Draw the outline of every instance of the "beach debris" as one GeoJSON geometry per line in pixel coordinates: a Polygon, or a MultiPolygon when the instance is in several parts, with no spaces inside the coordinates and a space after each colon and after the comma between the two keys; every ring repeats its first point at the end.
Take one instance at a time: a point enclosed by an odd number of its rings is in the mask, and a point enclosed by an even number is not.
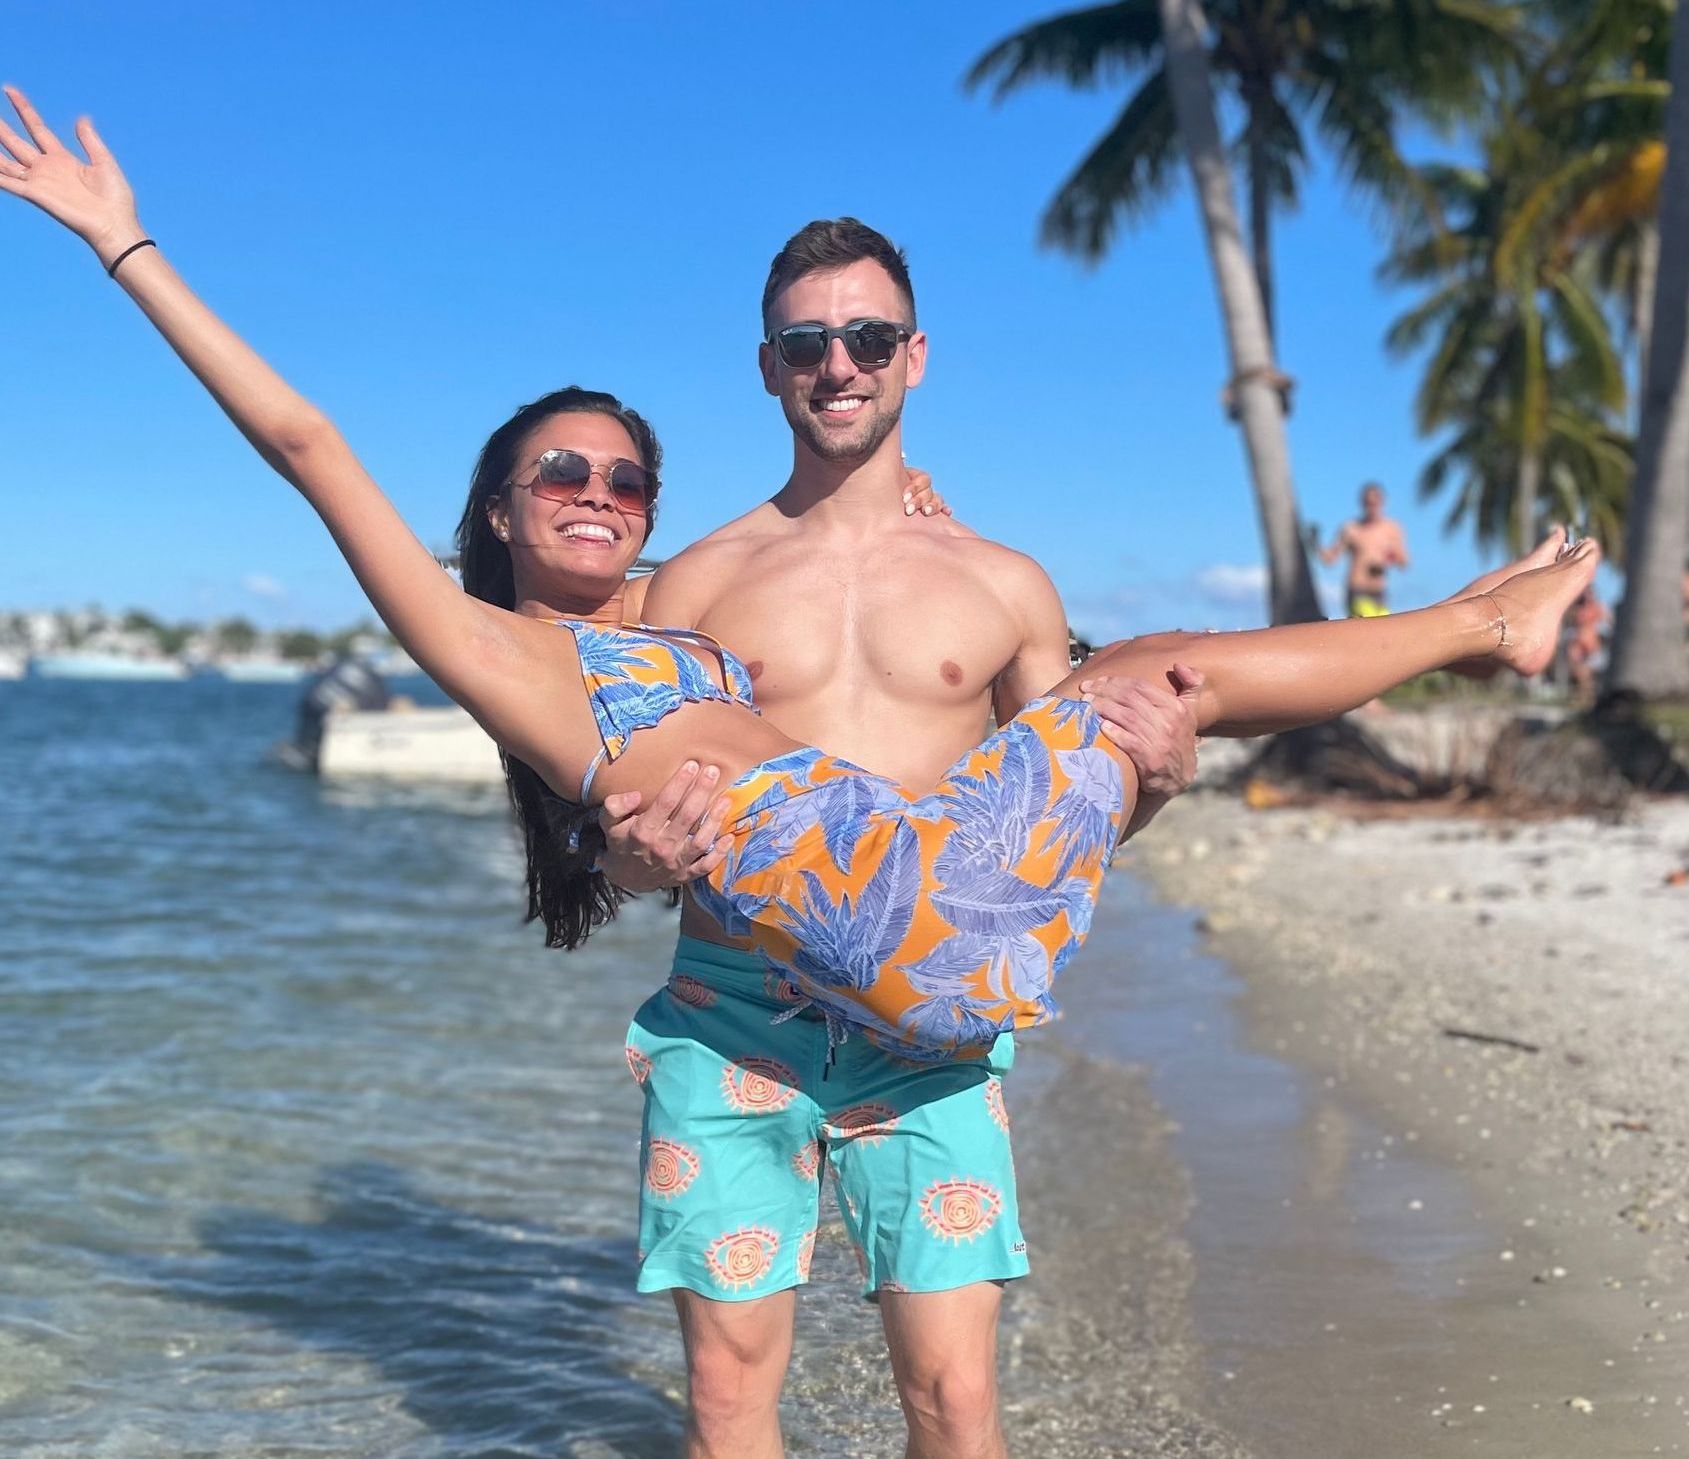
{"type": "Polygon", "coordinates": [[[1650,1133],[1652,1127],[1647,1121],[1626,1119],[1620,1119],[1609,1122],[1610,1130],[1638,1133],[1650,1133]]]}
{"type": "Polygon", "coordinates": [[[1506,1035],[1492,1034],[1449,1026],[1444,1026],[1441,1031],[1444,1036],[1452,1038],[1511,1048],[1521,1052],[1533,1054],[1540,1052],[1540,1046],[1506,1035]]]}
{"type": "Polygon", "coordinates": [[[1689,866],[1677,868],[1667,873],[1664,880],[1666,886],[1676,887],[1689,885],[1689,866]]]}
{"type": "Polygon", "coordinates": [[[1585,1398],[1575,1396],[1566,1400],[1566,1406],[1577,1412],[1587,1414],[1593,1412],[1594,1406],[1592,1402],[1585,1398]]]}

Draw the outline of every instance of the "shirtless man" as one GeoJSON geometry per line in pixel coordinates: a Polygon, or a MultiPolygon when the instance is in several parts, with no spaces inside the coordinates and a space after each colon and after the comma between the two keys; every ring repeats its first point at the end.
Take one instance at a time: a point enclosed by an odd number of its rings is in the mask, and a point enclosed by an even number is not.
{"type": "MultiPolygon", "coordinates": [[[[1003,1455],[996,1408],[995,1339],[1002,1283],[1029,1270],[1018,1219],[1000,1077],[1014,1056],[1009,1034],[984,1059],[913,1065],[832,1030],[689,903],[670,985],[641,1008],[629,1033],[629,1061],[647,1094],[641,1196],[641,1289],[674,1291],[688,1362],[687,1455],[763,1459],[783,1453],[776,1406],[791,1352],[796,1286],[808,1277],[822,1173],[831,1165],[867,1292],[878,1297],[913,1456],[1003,1455]]],[[[772,499],[677,555],[656,573],[640,611],[647,621],[698,628],[728,643],[747,661],[760,707],[784,731],[909,785],[928,785],[985,734],[990,712],[1005,720],[1068,672],[1068,625],[1052,581],[1032,560],[939,515],[902,520],[901,416],[906,390],[920,383],[927,356],[902,253],[864,224],[844,219],[807,225],[775,257],[764,295],[760,373],[794,433],[793,474],[772,499]],[[844,326],[886,321],[854,335],[844,326]]],[[[716,788],[703,771],[675,782],[640,816],[624,798],[605,806],[606,871],[633,890],[675,884],[709,866],[719,823],[704,813],[716,788]]],[[[1099,687],[1147,790],[1134,821],[1139,825],[1194,775],[1194,717],[1172,688],[1121,681],[1099,687]]]]}
{"type": "Polygon", "coordinates": [[[1378,483],[1367,483],[1361,491],[1361,517],[1345,524],[1331,544],[1320,551],[1321,561],[1330,566],[1346,551],[1349,555],[1347,609],[1349,617],[1373,617],[1388,613],[1385,582],[1387,569],[1409,566],[1405,536],[1399,523],[1384,516],[1384,491],[1378,483]]]}

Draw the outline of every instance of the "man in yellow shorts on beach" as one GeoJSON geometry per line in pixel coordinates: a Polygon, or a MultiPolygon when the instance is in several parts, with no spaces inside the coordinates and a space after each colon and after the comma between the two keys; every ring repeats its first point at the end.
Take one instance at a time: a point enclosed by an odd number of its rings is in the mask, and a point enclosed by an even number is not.
{"type": "Polygon", "coordinates": [[[1329,546],[1320,550],[1321,560],[1330,566],[1346,551],[1349,556],[1347,583],[1347,610],[1350,617],[1370,618],[1387,615],[1386,577],[1388,570],[1408,567],[1408,555],[1404,532],[1398,522],[1384,515],[1384,491],[1377,482],[1368,482],[1361,491],[1361,516],[1345,524],[1329,546]]]}
{"type": "MultiPolygon", "coordinates": [[[[679,1313],[688,1365],[687,1455],[766,1459],[783,1454],[776,1407],[792,1347],[796,1287],[807,1279],[822,1179],[831,1168],[867,1295],[878,1301],[912,1446],[922,1456],[1002,1456],[994,1355],[1002,1284],[1029,1270],[1019,1222],[1002,1077],[1013,1059],[1013,1035],[1003,1035],[985,1060],[914,1063],[833,1027],[688,899],[670,982],[642,1006],[628,1035],[628,1065],[646,1093],[640,1197],[640,1290],[671,1290],[679,1313]]],[[[920,382],[927,356],[904,256],[882,235],[850,218],[808,224],[775,256],[764,292],[760,376],[793,430],[793,472],[772,499],[675,556],[657,572],[636,612],[647,621],[702,630],[731,645],[746,662],[760,709],[784,732],[912,787],[932,787],[955,759],[1068,673],[1068,624],[1053,583],[1034,561],[941,515],[904,519],[901,419],[906,391],[920,382]]],[[[708,870],[719,823],[704,817],[716,785],[685,771],[647,807],[607,802],[605,871],[633,891],[680,884],[708,870]]],[[[1134,829],[1194,776],[1194,715],[1169,687],[1110,681],[1110,734],[1135,762],[1142,787],[1134,829]]],[[[1027,511],[1067,510],[1030,486],[1027,511]]]]}

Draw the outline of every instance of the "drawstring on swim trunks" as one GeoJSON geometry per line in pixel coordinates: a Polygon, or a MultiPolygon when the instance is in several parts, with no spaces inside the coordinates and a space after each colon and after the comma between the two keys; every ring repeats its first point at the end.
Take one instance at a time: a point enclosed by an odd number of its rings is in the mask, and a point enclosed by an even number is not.
{"type": "MultiPolygon", "coordinates": [[[[828,1041],[827,1056],[822,1075],[824,1081],[836,1061],[836,1048],[848,1040],[849,1026],[846,1020],[829,1008],[821,1006],[819,1010],[825,1022],[828,1041]]],[[[781,1024],[810,1009],[818,1006],[812,998],[804,997],[799,1003],[771,1018],[771,1025],[781,1024]]]]}

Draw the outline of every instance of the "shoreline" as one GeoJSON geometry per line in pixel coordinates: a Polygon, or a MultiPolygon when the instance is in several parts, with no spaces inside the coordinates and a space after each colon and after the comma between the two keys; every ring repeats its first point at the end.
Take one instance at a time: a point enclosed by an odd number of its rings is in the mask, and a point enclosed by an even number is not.
{"type": "MultiPolygon", "coordinates": [[[[1411,1323],[1400,1320],[1424,1293],[1370,1313],[1350,1311],[1315,1359],[1355,1402],[1366,1395],[1430,1422],[1402,1424],[1404,1447],[1367,1438],[1369,1452],[1410,1454],[1449,1440],[1484,1453],[1609,1455],[1689,1452],[1689,1049],[1689,886],[1667,884],[1668,873],[1689,864],[1689,805],[1646,804],[1622,823],[1346,819],[1330,809],[1250,811],[1235,793],[1199,787],[1174,803],[1119,859],[1163,901],[1196,909],[1196,930],[1242,983],[1233,1000],[1245,1046],[1302,1072],[1307,1091],[1302,1133],[1344,1197],[1322,1214],[1316,1190],[1296,1194],[1339,1241],[1351,1227],[1395,1255],[1397,1285],[1413,1279],[1415,1243],[1428,1243],[1417,1270],[1446,1284],[1411,1323]],[[1390,1372],[1367,1372],[1368,1347],[1388,1356],[1390,1372]]],[[[1259,1382],[1216,1385],[1219,1416],[1263,1455],[1296,1452],[1291,1438],[1245,1420],[1252,1405],[1275,1406],[1272,1364],[1259,1382]]],[[[1198,1238],[1198,1337],[1201,1333],[1203,1252],[1198,1238]]]]}

